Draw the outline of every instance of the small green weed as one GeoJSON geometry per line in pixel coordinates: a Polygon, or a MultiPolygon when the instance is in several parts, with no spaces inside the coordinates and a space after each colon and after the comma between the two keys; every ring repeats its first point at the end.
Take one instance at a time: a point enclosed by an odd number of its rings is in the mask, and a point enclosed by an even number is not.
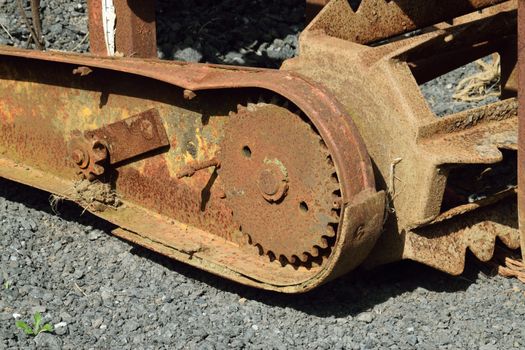
{"type": "Polygon", "coordinates": [[[16,321],[16,326],[22,330],[28,335],[32,335],[35,336],[42,332],[53,332],[53,327],[51,324],[47,323],[43,325],[42,324],[42,317],[40,313],[36,312],[34,315],[33,328],[32,328],[25,322],[20,320],[16,321]]]}
{"type": "Polygon", "coordinates": [[[5,280],[3,284],[3,288],[6,290],[8,290],[11,286],[11,285],[10,281],[6,280],[5,280]]]}

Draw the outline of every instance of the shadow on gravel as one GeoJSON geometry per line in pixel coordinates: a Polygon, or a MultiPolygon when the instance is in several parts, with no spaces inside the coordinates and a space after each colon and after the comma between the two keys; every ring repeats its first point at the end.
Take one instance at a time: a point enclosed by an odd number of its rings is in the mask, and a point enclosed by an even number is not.
{"type": "Polygon", "coordinates": [[[468,257],[466,272],[460,276],[451,276],[418,263],[407,261],[403,261],[379,267],[369,271],[360,270],[342,277],[305,294],[293,295],[275,293],[244,286],[199,270],[150,251],[139,246],[134,246],[132,253],[155,262],[173,271],[226,292],[233,293],[249,300],[254,300],[272,306],[286,308],[292,308],[302,312],[320,317],[344,317],[349,315],[354,316],[390,299],[405,293],[409,293],[419,288],[433,292],[452,293],[463,291],[476,282],[480,270],[479,265],[474,263],[474,257],[468,257]]]}
{"type": "Polygon", "coordinates": [[[284,59],[294,56],[297,43],[297,35],[304,27],[305,0],[252,1],[220,0],[216,1],[204,0],[158,0],[157,5],[157,41],[160,57],[185,61],[278,68],[284,59]]]}
{"type": "MultiPolygon", "coordinates": [[[[467,261],[467,271],[461,276],[456,277],[448,275],[414,262],[404,261],[380,267],[370,271],[356,271],[318,288],[311,292],[299,295],[288,295],[264,291],[240,285],[168,258],[139,246],[132,245],[131,253],[147,259],[172,271],[201,282],[220,290],[276,307],[287,307],[320,317],[341,317],[358,314],[392,298],[421,288],[434,292],[453,293],[464,290],[475,282],[480,271],[480,264],[475,264],[472,257],[467,261]]],[[[49,193],[0,178],[0,196],[10,201],[20,203],[27,207],[55,215],[49,202],[49,193]]],[[[66,201],[60,204],[58,215],[64,220],[77,223],[99,229],[109,234],[115,226],[87,212],[83,212],[82,208],[73,203],[66,201]]]]}
{"type": "Polygon", "coordinates": [[[52,215],[57,215],[62,219],[69,222],[74,222],[110,233],[116,226],[86,211],[81,207],[75,203],[68,201],[64,201],[60,202],[56,211],[52,208],[50,193],[34,188],[25,185],[0,178],[0,196],[10,201],[20,203],[29,208],[45,212],[52,215]]]}

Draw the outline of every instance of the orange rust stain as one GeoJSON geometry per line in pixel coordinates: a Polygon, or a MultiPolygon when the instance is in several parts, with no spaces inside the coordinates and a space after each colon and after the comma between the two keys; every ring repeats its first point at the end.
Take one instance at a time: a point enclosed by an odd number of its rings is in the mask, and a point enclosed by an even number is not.
{"type": "Polygon", "coordinates": [[[233,219],[232,211],[220,197],[216,178],[207,171],[200,171],[191,178],[187,179],[177,179],[170,176],[166,161],[163,156],[156,156],[146,160],[142,173],[131,167],[126,167],[119,169],[116,184],[117,192],[124,198],[142,206],[149,208],[183,223],[194,226],[221,237],[231,240],[231,233],[236,229],[233,219]]]}

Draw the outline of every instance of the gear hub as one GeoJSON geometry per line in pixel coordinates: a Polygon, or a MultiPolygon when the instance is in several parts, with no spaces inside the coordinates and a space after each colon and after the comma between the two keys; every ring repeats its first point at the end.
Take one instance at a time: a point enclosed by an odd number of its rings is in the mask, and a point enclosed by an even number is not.
{"type": "Polygon", "coordinates": [[[279,160],[275,159],[272,163],[268,162],[260,171],[257,182],[262,195],[268,202],[277,202],[284,198],[288,189],[288,177],[286,169],[279,160]]]}

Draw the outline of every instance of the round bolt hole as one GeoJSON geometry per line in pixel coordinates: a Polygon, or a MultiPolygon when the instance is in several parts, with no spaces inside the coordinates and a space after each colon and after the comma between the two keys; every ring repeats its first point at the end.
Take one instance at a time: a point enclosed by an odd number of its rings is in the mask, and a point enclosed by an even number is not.
{"type": "Polygon", "coordinates": [[[248,146],[244,146],[242,150],[244,156],[248,158],[250,158],[252,154],[251,150],[248,146]]]}
{"type": "Polygon", "coordinates": [[[306,202],[302,201],[299,206],[300,210],[304,213],[307,213],[309,210],[308,206],[306,202]]]}

